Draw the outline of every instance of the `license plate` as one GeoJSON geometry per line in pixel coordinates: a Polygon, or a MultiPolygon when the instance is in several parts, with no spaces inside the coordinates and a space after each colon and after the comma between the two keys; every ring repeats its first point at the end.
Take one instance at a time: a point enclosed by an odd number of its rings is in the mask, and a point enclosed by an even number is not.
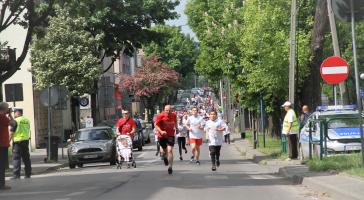
{"type": "Polygon", "coordinates": [[[346,149],[348,151],[360,150],[361,148],[361,146],[346,146],[345,150],[346,149]]]}
{"type": "Polygon", "coordinates": [[[97,158],[99,156],[95,155],[86,155],[82,158],[88,159],[91,158],[97,158]]]}

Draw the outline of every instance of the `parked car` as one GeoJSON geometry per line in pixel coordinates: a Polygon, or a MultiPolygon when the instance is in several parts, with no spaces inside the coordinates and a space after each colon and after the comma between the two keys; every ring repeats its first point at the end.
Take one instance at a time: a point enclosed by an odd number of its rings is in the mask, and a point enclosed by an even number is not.
{"type": "Polygon", "coordinates": [[[304,157],[309,157],[309,133],[310,129],[309,124],[311,121],[312,125],[311,129],[312,133],[313,151],[315,155],[320,153],[320,131],[321,127],[320,124],[323,120],[327,125],[327,130],[324,132],[327,132],[327,136],[322,140],[327,142],[327,153],[331,154],[344,153],[357,152],[361,150],[360,133],[359,127],[360,127],[359,113],[357,110],[349,109],[353,107],[343,106],[339,106],[340,109],[331,110],[329,106],[318,107],[318,111],[314,112],[308,119],[307,122],[300,132],[300,139],[302,151],[304,157]]]}
{"type": "Polygon", "coordinates": [[[146,122],[145,127],[143,130],[143,135],[144,143],[148,143],[147,144],[151,142],[150,135],[153,132],[152,123],[147,123],[146,122]]]}
{"type": "Polygon", "coordinates": [[[75,166],[82,167],[85,163],[108,162],[112,165],[116,165],[116,156],[115,139],[114,134],[111,128],[106,126],[97,127],[87,128],[81,129],[76,132],[73,138],[68,141],[69,143],[67,151],[68,155],[69,162],[69,166],[72,170],[75,166]]]}

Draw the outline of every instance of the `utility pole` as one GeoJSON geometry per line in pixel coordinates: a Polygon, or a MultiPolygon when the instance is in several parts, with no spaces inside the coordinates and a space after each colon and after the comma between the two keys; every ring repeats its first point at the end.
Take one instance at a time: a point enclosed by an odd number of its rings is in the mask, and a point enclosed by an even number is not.
{"type": "Polygon", "coordinates": [[[289,64],[289,101],[293,104],[294,104],[295,90],[295,75],[296,55],[296,13],[297,15],[296,4],[297,4],[296,0],[292,0],[291,9],[291,17],[290,36],[290,45],[289,64]]]}
{"type": "MultiPolygon", "coordinates": [[[[338,40],[336,24],[334,14],[332,8],[332,2],[331,0],[327,0],[328,14],[329,19],[333,45],[334,53],[335,56],[339,56],[340,58],[340,52],[338,40]]],[[[346,98],[345,97],[346,89],[345,84],[344,82],[339,84],[340,92],[340,96],[341,104],[345,104],[344,105],[348,103],[346,98]]],[[[336,92],[334,93],[335,97],[336,97],[336,92]]],[[[335,92],[336,90],[336,84],[335,87],[335,92]]]]}

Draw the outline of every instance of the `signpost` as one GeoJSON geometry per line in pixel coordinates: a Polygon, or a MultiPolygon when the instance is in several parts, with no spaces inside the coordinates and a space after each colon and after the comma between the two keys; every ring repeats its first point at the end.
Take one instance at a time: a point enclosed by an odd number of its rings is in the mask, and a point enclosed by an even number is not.
{"type": "Polygon", "coordinates": [[[334,88],[334,96],[335,106],[337,105],[336,90],[336,85],[346,80],[347,76],[348,78],[349,70],[348,64],[343,58],[336,56],[332,56],[323,61],[321,65],[320,72],[322,77],[326,82],[327,83],[331,85],[335,85],[334,88]]]}

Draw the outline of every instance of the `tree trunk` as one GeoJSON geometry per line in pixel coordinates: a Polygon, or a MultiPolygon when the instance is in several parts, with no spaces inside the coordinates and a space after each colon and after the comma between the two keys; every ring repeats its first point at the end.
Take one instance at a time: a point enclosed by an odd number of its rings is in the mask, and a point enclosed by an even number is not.
{"type": "Polygon", "coordinates": [[[305,80],[303,85],[301,99],[301,103],[308,105],[310,108],[314,108],[321,103],[321,87],[320,80],[321,82],[320,71],[320,66],[323,60],[323,51],[325,38],[325,34],[328,30],[329,21],[328,17],[327,8],[327,0],[318,0],[316,4],[316,8],[314,22],[314,26],[312,35],[311,46],[311,53],[312,59],[310,63],[310,74],[305,80]]]}
{"type": "Polygon", "coordinates": [[[93,91],[91,95],[91,115],[93,119],[93,123],[96,124],[99,122],[98,111],[97,101],[98,87],[98,82],[96,79],[94,82],[94,87],[93,91]]]}
{"type": "Polygon", "coordinates": [[[71,98],[71,112],[72,128],[72,132],[74,132],[80,128],[80,124],[79,109],[79,101],[77,97],[73,96],[71,98]]]}
{"type": "Polygon", "coordinates": [[[281,131],[282,111],[282,110],[280,106],[281,105],[278,100],[273,99],[271,103],[272,109],[273,107],[273,112],[271,113],[270,118],[271,125],[269,130],[272,137],[280,137],[282,129],[281,131]]]}

